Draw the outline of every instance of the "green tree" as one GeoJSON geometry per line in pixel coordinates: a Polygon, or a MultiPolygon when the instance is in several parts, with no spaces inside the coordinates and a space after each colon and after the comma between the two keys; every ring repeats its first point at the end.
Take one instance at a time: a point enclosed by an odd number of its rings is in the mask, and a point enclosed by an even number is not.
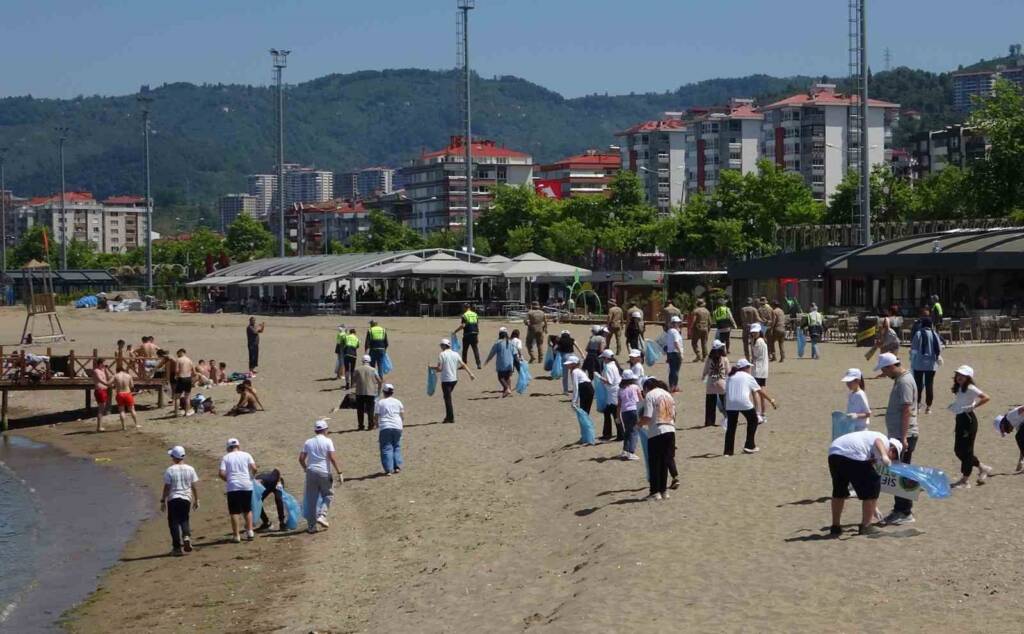
{"type": "Polygon", "coordinates": [[[232,259],[239,262],[248,261],[264,257],[269,257],[272,253],[275,242],[272,234],[259,222],[247,214],[240,214],[228,228],[226,237],[224,241],[224,247],[232,259]]]}
{"type": "MultiPolygon", "coordinates": [[[[922,217],[931,218],[920,209],[920,201],[914,190],[906,180],[898,177],[886,165],[875,165],[870,175],[871,218],[873,222],[891,222],[904,221],[922,217]]],[[[848,171],[831,198],[823,221],[830,224],[845,224],[858,222],[859,212],[855,204],[860,185],[860,175],[854,171],[848,171]]]]}
{"type": "Polygon", "coordinates": [[[530,251],[536,251],[536,231],[532,226],[524,225],[509,230],[506,242],[507,255],[511,257],[517,256],[530,251]]]}
{"type": "Polygon", "coordinates": [[[568,259],[579,258],[590,253],[594,244],[593,232],[588,229],[584,224],[574,218],[568,217],[556,221],[547,227],[539,246],[539,253],[544,256],[557,261],[564,261],[568,259]]]}
{"type": "Polygon", "coordinates": [[[976,195],[980,211],[987,214],[1004,215],[1024,204],[1024,95],[1017,85],[1005,79],[997,79],[991,96],[978,100],[977,107],[969,118],[969,124],[978,128],[986,135],[991,147],[985,158],[976,162],[973,166],[972,188],[976,195]]]}
{"type": "Polygon", "coordinates": [[[940,219],[962,219],[976,216],[975,197],[972,191],[972,178],[970,173],[950,164],[937,173],[932,174],[920,181],[914,188],[914,194],[916,198],[916,213],[913,219],[921,220],[940,219]]]}
{"type": "Polygon", "coordinates": [[[420,235],[409,227],[378,210],[374,210],[369,212],[369,227],[368,231],[355,235],[350,241],[347,251],[352,252],[364,252],[397,251],[421,248],[422,244],[422,239],[420,235]]]}

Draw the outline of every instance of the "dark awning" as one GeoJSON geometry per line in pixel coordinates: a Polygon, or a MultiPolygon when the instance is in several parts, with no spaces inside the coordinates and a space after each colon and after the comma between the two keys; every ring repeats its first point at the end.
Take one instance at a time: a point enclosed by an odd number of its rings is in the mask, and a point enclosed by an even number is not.
{"type": "Polygon", "coordinates": [[[859,249],[834,263],[830,268],[841,269],[852,275],[898,273],[965,273],[989,270],[1024,270],[1024,228],[978,231],[956,231],[907,237],[879,243],[859,249]]]}
{"type": "Polygon", "coordinates": [[[728,275],[731,280],[791,278],[813,279],[819,277],[825,272],[827,263],[851,251],[854,247],[834,246],[828,246],[742,261],[729,262],[728,275]]]}

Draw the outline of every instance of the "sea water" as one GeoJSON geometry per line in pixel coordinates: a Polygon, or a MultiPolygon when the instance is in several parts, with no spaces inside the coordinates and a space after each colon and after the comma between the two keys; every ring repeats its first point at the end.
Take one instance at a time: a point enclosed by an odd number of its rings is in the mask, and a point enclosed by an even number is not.
{"type": "Polygon", "coordinates": [[[5,621],[14,611],[20,596],[29,589],[34,577],[40,525],[40,517],[33,502],[30,487],[8,467],[0,461],[0,572],[0,625],[1,630],[5,621]]]}

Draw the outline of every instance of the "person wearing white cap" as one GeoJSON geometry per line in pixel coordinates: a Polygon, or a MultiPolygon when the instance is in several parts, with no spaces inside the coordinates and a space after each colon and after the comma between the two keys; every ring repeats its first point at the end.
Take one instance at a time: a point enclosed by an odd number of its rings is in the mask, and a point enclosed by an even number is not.
{"type": "Polygon", "coordinates": [[[593,384],[587,373],[582,370],[580,366],[580,360],[577,356],[571,355],[563,362],[563,364],[571,376],[573,388],[573,395],[572,404],[585,412],[589,415],[595,394],[593,384]]]}
{"type": "Polygon", "coordinates": [[[776,403],[750,374],[751,364],[745,359],[739,359],[732,367],[726,383],[725,403],[727,420],[725,442],[723,454],[729,456],[734,454],[735,437],[739,415],[743,414],[747,425],[745,443],[742,452],[750,454],[760,451],[755,441],[759,418],[755,403],[761,393],[776,408],[776,403]]]}
{"type": "MultiPolygon", "coordinates": [[[[915,382],[911,374],[893,353],[886,352],[879,355],[875,369],[894,381],[887,405],[885,419],[887,436],[899,440],[902,448],[901,461],[910,464],[918,439],[917,402],[918,393],[915,382]]],[[[896,495],[893,509],[884,520],[886,524],[899,525],[913,523],[915,519],[912,513],[913,501],[896,495]]]]}
{"type": "Polygon", "coordinates": [[[247,540],[251,541],[254,537],[252,506],[253,477],[258,471],[255,461],[249,453],[241,450],[239,441],[235,438],[230,438],[226,444],[227,453],[222,457],[219,468],[219,476],[225,483],[227,502],[234,543],[241,542],[239,531],[239,516],[243,516],[247,540]]]}
{"type": "Polygon", "coordinates": [[[621,420],[623,427],[623,450],[618,456],[625,460],[640,460],[635,450],[639,439],[639,431],[637,426],[639,421],[638,405],[643,399],[642,391],[633,372],[627,369],[623,371],[618,393],[621,420]]]}
{"type": "Polygon", "coordinates": [[[362,365],[356,369],[352,376],[353,384],[355,391],[358,430],[364,430],[364,417],[367,417],[366,424],[371,431],[374,427],[373,413],[375,399],[382,383],[379,373],[372,367],[372,357],[367,354],[362,357],[362,365]]]}
{"type": "Polygon", "coordinates": [[[606,441],[611,439],[611,433],[613,422],[616,429],[616,441],[623,441],[623,427],[618,414],[619,385],[622,379],[620,370],[614,355],[611,349],[605,349],[601,355],[602,368],[598,378],[604,385],[606,396],[603,431],[601,439],[606,441]]]}
{"type": "Polygon", "coordinates": [[[603,329],[601,325],[593,325],[591,328],[591,335],[586,346],[586,354],[583,363],[582,368],[587,374],[588,378],[592,379],[594,374],[600,370],[599,357],[606,347],[607,342],[605,337],[602,335],[603,329]]]}
{"type": "Polygon", "coordinates": [[[442,423],[454,423],[454,412],[452,400],[452,394],[457,384],[459,370],[464,369],[473,381],[475,377],[458,353],[451,350],[451,343],[449,339],[445,338],[440,341],[441,351],[438,358],[437,366],[430,366],[438,373],[441,386],[445,409],[445,417],[442,423]]]}
{"type": "Polygon", "coordinates": [[[498,334],[498,339],[493,345],[484,363],[485,367],[493,359],[495,359],[495,366],[499,383],[502,389],[502,398],[512,395],[511,375],[518,364],[519,356],[515,347],[510,340],[507,327],[500,327],[498,334]]]}
{"type": "Polygon", "coordinates": [[[379,437],[380,457],[385,476],[400,473],[404,463],[401,450],[401,445],[404,417],[404,405],[394,396],[395,388],[391,383],[385,383],[382,389],[382,398],[378,400],[375,411],[379,429],[379,437]]]}
{"type": "Polygon", "coordinates": [[[1024,471],[1024,406],[1016,406],[1003,414],[994,418],[994,426],[996,430],[1002,437],[1015,432],[1015,438],[1019,451],[1019,456],[1016,468],[1017,473],[1024,471]]]}
{"type": "Polygon", "coordinates": [[[727,356],[725,344],[716,338],[711,344],[711,350],[705,362],[700,379],[705,382],[705,408],[704,427],[715,426],[715,410],[725,413],[724,399],[726,384],[730,369],[730,362],[727,356]]]}
{"type": "Polygon", "coordinates": [[[199,478],[194,468],[184,463],[186,455],[183,447],[179,445],[173,447],[167,452],[173,463],[165,470],[163,478],[164,484],[160,504],[161,512],[166,508],[172,543],[172,555],[177,556],[192,551],[190,522],[190,510],[198,510],[199,500],[196,484],[199,478]]]}
{"type": "Polygon", "coordinates": [[[880,432],[865,430],[850,433],[840,436],[831,443],[828,454],[828,463],[832,484],[831,510],[832,518],[829,535],[837,538],[842,534],[841,521],[842,512],[851,486],[862,501],[862,516],[858,533],[864,535],[874,534],[878,530],[873,526],[881,484],[880,474],[873,468],[876,461],[888,466],[898,459],[902,448],[900,441],[888,438],[880,432]]]}
{"type": "MultiPolygon", "coordinates": [[[[584,355],[582,351],[576,343],[569,330],[563,329],[560,334],[555,345],[556,352],[561,355],[562,363],[574,354],[584,355]]],[[[561,375],[563,394],[569,394],[570,372],[563,371],[561,375]]]]}
{"type": "Polygon", "coordinates": [[[864,431],[870,424],[870,405],[866,394],[862,372],[856,368],[849,368],[841,379],[846,385],[849,392],[845,412],[849,418],[854,421],[854,431],[864,431]]]}
{"type": "Polygon", "coordinates": [[[678,388],[679,372],[682,362],[682,356],[684,341],[679,329],[682,322],[681,317],[674,315],[669,318],[669,326],[665,333],[664,345],[664,349],[666,353],[666,360],[669,368],[668,379],[668,386],[671,393],[679,392],[678,388]]]}
{"type": "MultiPolygon", "coordinates": [[[[751,367],[751,373],[760,387],[765,387],[768,379],[770,360],[770,351],[764,335],[764,330],[760,324],[752,324],[750,328],[751,367]]],[[[759,423],[767,423],[765,401],[763,397],[759,397],[759,410],[760,414],[759,423]]]]}
{"type": "Polygon", "coordinates": [[[306,440],[298,458],[300,465],[305,473],[304,501],[303,506],[308,533],[316,533],[319,525],[328,529],[327,513],[333,498],[333,479],[331,475],[331,465],[337,474],[338,485],[343,483],[342,471],[336,461],[335,448],[332,440],[327,437],[328,423],[326,419],[320,419],[314,422],[314,436],[306,440]]]}
{"type": "Polygon", "coordinates": [[[974,448],[978,427],[978,423],[975,410],[989,402],[990,398],[974,383],[975,372],[971,366],[962,365],[955,370],[952,389],[955,399],[949,408],[955,413],[955,431],[954,452],[960,462],[961,479],[950,485],[955,488],[970,488],[969,479],[975,467],[979,472],[977,485],[984,485],[992,471],[991,467],[980,462],[974,452],[974,448]]]}
{"type": "Polygon", "coordinates": [[[646,378],[645,368],[643,362],[643,353],[638,349],[630,349],[628,357],[629,369],[631,370],[639,385],[641,385],[646,378]]]}
{"type": "Polygon", "coordinates": [[[626,341],[630,349],[642,349],[644,345],[645,324],[643,314],[640,310],[631,310],[629,314],[629,318],[626,325],[626,341]]]}

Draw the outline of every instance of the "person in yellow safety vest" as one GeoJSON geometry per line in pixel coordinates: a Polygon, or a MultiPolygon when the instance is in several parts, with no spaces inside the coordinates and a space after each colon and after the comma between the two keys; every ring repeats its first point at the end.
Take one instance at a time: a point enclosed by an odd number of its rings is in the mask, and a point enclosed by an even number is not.
{"type": "Polygon", "coordinates": [[[343,345],[344,362],[345,372],[344,376],[345,380],[345,390],[349,389],[355,371],[356,363],[360,341],[355,329],[351,328],[345,338],[343,345]]]}
{"type": "Polygon", "coordinates": [[[712,313],[712,319],[716,326],[717,330],[717,339],[725,344],[727,354],[729,354],[731,329],[738,327],[731,311],[727,304],[725,298],[719,298],[716,307],[712,313]]]}
{"type": "Polygon", "coordinates": [[[337,326],[336,341],[334,350],[336,357],[336,361],[334,373],[336,379],[340,379],[344,378],[344,349],[347,336],[346,328],[344,324],[337,326]]]}
{"type": "Polygon", "coordinates": [[[461,317],[461,323],[459,327],[453,331],[453,335],[461,331],[464,333],[461,356],[463,364],[466,363],[469,350],[471,346],[475,358],[477,369],[481,370],[481,363],[478,345],[479,335],[479,318],[477,313],[473,309],[473,305],[467,302],[464,306],[464,312],[461,317]]]}
{"type": "Polygon", "coordinates": [[[388,346],[387,331],[374,320],[369,321],[370,327],[367,332],[365,343],[365,347],[371,359],[371,366],[377,370],[378,376],[383,377],[382,362],[388,346]]]}

